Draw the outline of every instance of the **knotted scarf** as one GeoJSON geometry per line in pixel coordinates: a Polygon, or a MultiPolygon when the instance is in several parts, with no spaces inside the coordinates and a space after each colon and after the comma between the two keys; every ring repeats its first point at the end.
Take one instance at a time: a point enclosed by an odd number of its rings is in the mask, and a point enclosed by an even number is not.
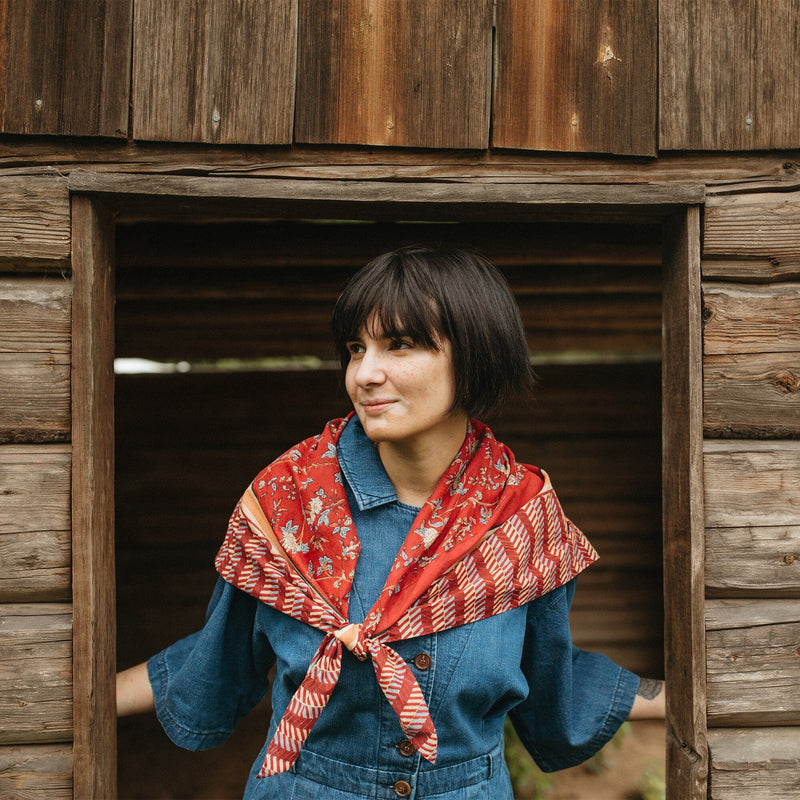
{"type": "Polygon", "coordinates": [[[264,469],[248,488],[235,509],[216,560],[217,571],[228,582],[270,606],[326,633],[305,677],[290,702],[269,745],[259,778],[289,770],[338,682],[344,646],[361,660],[370,658],[380,687],[394,710],[407,737],[427,761],[436,761],[437,736],[425,699],[411,669],[388,643],[443,631],[513,609],[564,584],[596,560],[597,554],[582,533],[565,517],[545,472],[516,462],[512,454],[482,423],[472,419],[461,449],[418,514],[394,562],[381,593],[362,624],[348,623],[348,602],[360,546],[348,505],[337,455],[337,441],[349,418],[329,422],[321,434],[300,443],[264,469]]]}

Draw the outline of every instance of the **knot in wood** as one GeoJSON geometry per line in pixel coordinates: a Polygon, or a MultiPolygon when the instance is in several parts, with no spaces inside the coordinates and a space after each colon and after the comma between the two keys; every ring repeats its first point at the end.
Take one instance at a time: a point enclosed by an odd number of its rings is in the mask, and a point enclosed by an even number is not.
{"type": "Polygon", "coordinates": [[[775,374],[774,383],[776,387],[781,393],[790,394],[797,392],[800,387],[800,379],[797,375],[790,371],[786,371],[775,374]]]}
{"type": "Polygon", "coordinates": [[[782,560],[784,564],[790,565],[794,563],[796,556],[793,554],[785,554],[782,560]]]}

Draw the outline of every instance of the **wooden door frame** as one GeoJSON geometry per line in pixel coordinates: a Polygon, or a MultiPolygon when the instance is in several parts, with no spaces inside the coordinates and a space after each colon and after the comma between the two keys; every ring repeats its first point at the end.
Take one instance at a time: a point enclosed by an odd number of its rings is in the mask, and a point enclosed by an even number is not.
{"type": "Polygon", "coordinates": [[[700,214],[705,187],[693,185],[510,184],[218,178],[76,172],[71,173],[73,308],[72,390],[73,460],[72,466],[74,655],[74,796],[101,800],[116,797],[116,722],[114,696],[116,628],[114,569],[114,227],[117,222],[174,221],[209,222],[289,218],[315,218],[456,221],[583,221],[615,223],[661,223],[663,232],[663,328],[662,475],[665,607],[665,672],[669,688],[667,699],[667,797],[671,800],[700,800],[707,795],[702,442],[702,350],[700,280],[700,214]]]}

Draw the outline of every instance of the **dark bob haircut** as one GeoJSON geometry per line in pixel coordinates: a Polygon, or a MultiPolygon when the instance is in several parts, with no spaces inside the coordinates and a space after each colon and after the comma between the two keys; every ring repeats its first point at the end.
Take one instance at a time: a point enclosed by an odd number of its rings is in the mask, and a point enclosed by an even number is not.
{"type": "Polygon", "coordinates": [[[377,338],[408,337],[418,345],[438,350],[445,339],[451,343],[455,376],[455,406],[473,417],[484,417],[499,410],[514,393],[531,391],[533,380],[525,334],[517,305],[502,274],[485,258],[469,251],[436,249],[424,246],[411,246],[378,256],[361,269],[349,282],[337,302],[332,317],[333,338],[344,370],[351,358],[346,344],[356,338],[369,320],[373,328],[369,333],[377,338]]]}

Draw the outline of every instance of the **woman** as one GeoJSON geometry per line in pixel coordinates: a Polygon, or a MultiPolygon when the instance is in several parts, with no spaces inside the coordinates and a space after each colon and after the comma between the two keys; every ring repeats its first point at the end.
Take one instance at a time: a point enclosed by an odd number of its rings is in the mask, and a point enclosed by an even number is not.
{"type": "Polygon", "coordinates": [[[519,463],[479,420],[532,383],[525,336],[515,303],[502,276],[488,261],[471,253],[413,247],[379,256],[352,279],[334,308],[333,331],[354,412],[287,452],[257,476],[235,509],[216,562],[220,576],[203,629],[118,677],[119,714],[155,709],[168,735],[183,748],[202,749],[219,745],[266,692],[268,669],[278,664],[272,688],[273,717],[267,740],[249,776],[245,798],[352,800],[365,797],[510,800],[512,792],[503,757],[503,721],[509,713],[521,739],[543,770],[565,769],[595,754],[627,717],[664,716],[660,682],[642,680],[599,655],[572,646],[567,618],[577,575],[597,558],[592,546],[563,514],[545,472],[519,463]]]}

